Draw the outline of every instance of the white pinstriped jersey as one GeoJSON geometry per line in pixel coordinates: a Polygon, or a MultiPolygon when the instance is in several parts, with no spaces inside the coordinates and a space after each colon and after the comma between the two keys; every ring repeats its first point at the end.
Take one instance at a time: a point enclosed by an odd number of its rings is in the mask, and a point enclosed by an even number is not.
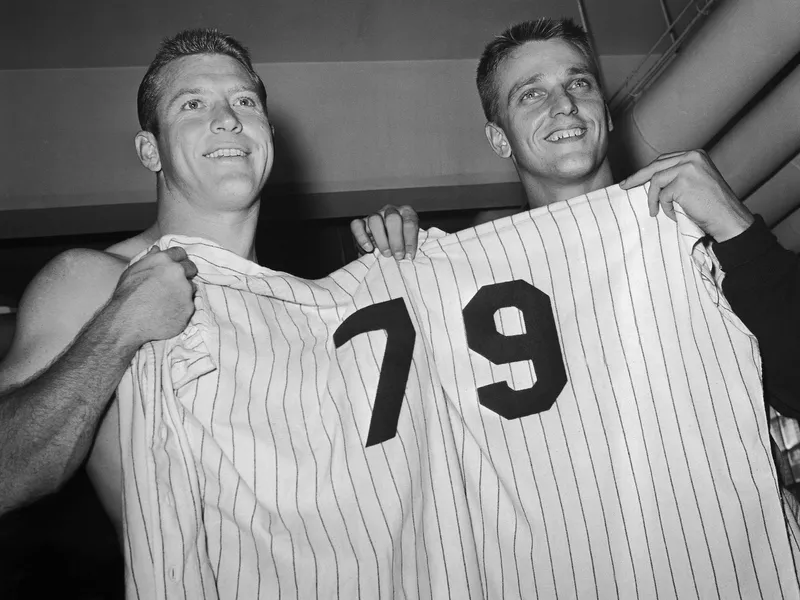
{"type": "Polygon", "coordinates": [[[770,453],[756,343],[719,295],[713,258],[699,242],[700,232],[689,223],[649,218],[643,188],[626,193],[615,187],[448,236],[435,232],[425,237],[414,262],[367,256],[316,282],[306,281],[264,269],[200,240],[165,237],[160,246],[182,244],[199,268],[197,310],[185,333],[171,341],[145,345],[119,386],[128,594],[139,598],[721,598],[799,598],[800,594],[770,453]]]}

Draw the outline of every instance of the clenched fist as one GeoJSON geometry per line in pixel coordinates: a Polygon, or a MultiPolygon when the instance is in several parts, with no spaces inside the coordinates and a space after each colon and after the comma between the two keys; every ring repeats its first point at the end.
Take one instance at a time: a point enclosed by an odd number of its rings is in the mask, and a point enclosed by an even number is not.
{"type": "Polygon", "coordinates": [[[182,247],[173,247],[162,251],[154,246],[144,257],[123,272],[109,303],[122,327],[122,334],[133,348],[137,348],[146,342],[171,338],[183,332],[194,311],[193,297],[195,289],[191,280],[197,273],[197,269],[182,247]]]}

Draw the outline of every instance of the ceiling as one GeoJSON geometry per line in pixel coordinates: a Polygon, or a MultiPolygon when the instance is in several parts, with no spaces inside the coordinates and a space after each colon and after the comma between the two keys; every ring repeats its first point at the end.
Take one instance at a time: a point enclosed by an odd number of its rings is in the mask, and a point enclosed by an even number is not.
{"type": "MultiPolygon", "coordinates": [[[[255,63],[452,59],[477,57],[488,39],[512,23],[541,16],[569,16],[579,20],[578,0],[237,0],[222,2],[215,0],[139,0],[135,2],[115,0],[76,0],[68,3],[49,0],[30,0],[14,4],[13,15],[8,7],[0,21],[0,70],[137,66],[148,65],[160,40],[184,28],[213,26],[234,35],[250,47],[255,63]]],[[[644,54],[665,29],[660,0],[584,0],[590,28],[599,54],[644,54]]],[[[667,0],[674,17],[689,0],[667,0]]]]}

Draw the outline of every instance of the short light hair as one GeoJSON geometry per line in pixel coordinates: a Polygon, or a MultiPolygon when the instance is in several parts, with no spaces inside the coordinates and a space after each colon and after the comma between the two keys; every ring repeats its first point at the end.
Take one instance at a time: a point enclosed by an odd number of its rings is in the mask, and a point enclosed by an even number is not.
{"type": "Polygon", "coordinates": [[[600,84],[599,70],[587,34],[584,29],[567,18],[561,19],[542,18],[519,23],[502,32],[486,45],[479,62],[476,80],[483,110],[487,121],[497,123],[500,116],[499,90],[496,80],[496,74],[501,64],[510,56],[512,52],[526,43],[536,41],[562,40],[570,44],[586,58],[588,67],[600,84]]]}
{"type": "Polygon", "coordinates": [[[248,50],[233,37],[213,29],[206,28],[185,30],[163,41],[155,57],[151,63],[138,89],[137,100],[137,108],[140,128],[157,136],[159,132],[159,127],[157,111],[159,99],[164,87],[163,70],[174,61],[187,56],[206,54],[228,56],[240,63],[247,72],[256,88],[256,92],[266,110],[267,94],[262,80],[254,70],[248,50]]]}

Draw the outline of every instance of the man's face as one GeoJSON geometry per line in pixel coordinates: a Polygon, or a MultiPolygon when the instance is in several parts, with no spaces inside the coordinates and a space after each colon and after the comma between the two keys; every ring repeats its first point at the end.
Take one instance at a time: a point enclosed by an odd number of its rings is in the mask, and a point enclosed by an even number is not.
{"type": "Polygon", "coordinates": [[[160,130],[158,138],[159,156],[166,186],[170,194],[192,203],[202,203],[215,208],[235,208],[246,206],[257,198],[270,173],[274,157],[271,127],[255,86],[243,66],[231,57],[223,55],[195,55],[178,59],[167,66],[163,72],[164,84],[159,98],[158,111],[160,130]]]}
{"type": "Polygon", "coordinates": [[[605,160],[610,122],[602,92],[584,56],[570,44],[561,40],[527,42],[516,50],[499,66],[496,76],[499,95],[500,121],[492,134],[488,125],[487,133],[496,152],[502,156],[511,156],[522,176],[569,184],[585,179],[595,174],[605,160]]]}

